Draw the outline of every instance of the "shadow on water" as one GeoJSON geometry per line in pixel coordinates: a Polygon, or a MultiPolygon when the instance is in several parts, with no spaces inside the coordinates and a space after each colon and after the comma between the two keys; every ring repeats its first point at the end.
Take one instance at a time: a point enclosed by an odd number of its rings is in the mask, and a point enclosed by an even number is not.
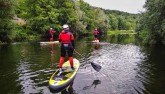
{"type": "Polygon", "coordinates": [[[84,90],[89,89],[93,87],[94,88],[96,88],[97,85],[102,83],[101,82],[100,80],[94,80],[92,84],[90,86],[86,86],[82,89],[84,90]]]}
{"type": "MultiPolygon", "coordinates": [[[[149,47],[139,46],[140,42],[137,40],[135,35],[118,35],[114,36],[107,36],[107,38],[101,39],[99,43],[88,43],[84,41],[89,41],[90,38],[86,39],[76,40],[76,50],[85,57],[80,57],[78,54],[74,53],[74,57],[80,60],[81,66],[78,72],[72,85],[61,91],[56,94],[165,94],[165,88],[164,90],[165,82],[165,66],[163,61],[165,61],[164,57],[165,55],[165,47],[160,46],[158,47],[149,47]],[[102,66],[101,70],[98,72],[91,66],[90,62],[93,62],[102,66]]],[[[59,58],[60,50],[57,44],[41,46],[38,42],[31,43],[27,43],[16,43],[9,45],[0,45],[0,64],[1,62],[0,71],[1,78],[0,81],[0,92],[4,94],[34,94],[38,93],[43,94],[52,94],[56,93],[49,90],[48,82],[50,77],[58,67],[59,58]]]]}

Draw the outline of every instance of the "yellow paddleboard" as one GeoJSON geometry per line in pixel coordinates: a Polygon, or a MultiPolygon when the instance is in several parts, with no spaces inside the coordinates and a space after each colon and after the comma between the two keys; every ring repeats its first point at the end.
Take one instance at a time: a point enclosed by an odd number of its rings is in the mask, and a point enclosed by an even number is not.
{"type": "Polygon", "coordinates": [[[69,61],[68,61],[63,64],[63,69],[62,67],[63,72],[61,73],[60,74],[59,69],[54,72],[49,81],[49,85],[50,89],[55,90],[57,90],[58,92],[58,90],[66,88],[68,85],[69,87],[69,84],[73,81],[80,66],[80,64],[78,60],[74,58],[73,61],[74,65],[74,69],[73,71],[70,67],[70,65],[69,61]]]}

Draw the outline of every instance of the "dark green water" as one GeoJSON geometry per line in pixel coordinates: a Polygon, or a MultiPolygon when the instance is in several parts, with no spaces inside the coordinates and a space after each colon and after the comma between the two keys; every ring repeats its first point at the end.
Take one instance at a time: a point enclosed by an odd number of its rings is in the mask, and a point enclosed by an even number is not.
{"type": "MultiPolygon", "coordinates": [[[[165,82],[165,57],[165,46],[149,47],[140,46],[140,42],[136,39],[134,35],[119,35],[117,36],[104,36],[99,44],[86,42],[84,41],[89,41],[93,38],[83,38],[76,41],[76,50],[83,55],[87,57],[87,60],[83,58],[76,54],[74,54],[74,57],[80,60],[81,66],[73,83],[73,84],[68,87],[64,90],[58,93],[57,94],[160,94],[165,94],[165,88],[164,90],[165,82]],[[101,72],[96,72],[90,65],[90,61],[98,64],[102,66],[101,72]]],[[[58,44],[41,46],[38,42],[20,42],[7,45],[0,45],[0,93],[3,94],[55,94],[49,90],[48,82],[50,77],[54,71],[58,68],[59,54],[59,48],[58,44]]]]}

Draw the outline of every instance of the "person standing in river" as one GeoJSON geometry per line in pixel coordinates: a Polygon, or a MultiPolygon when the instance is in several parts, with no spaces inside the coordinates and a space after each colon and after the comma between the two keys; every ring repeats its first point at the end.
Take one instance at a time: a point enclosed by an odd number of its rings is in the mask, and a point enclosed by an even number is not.
{"type": "Polygon", "coordinates": [[[57,32],[52,29],[54,28],[50,28],[49,32],[50,36],[50,41],[53,41],[54,33],[57,32]]]}
{"type": "Polygon", "coordinates": [[[94,37],[94,41],[100,41],[98,39],[98,35],[99,33],[96,27],[94,31],[93,30],[94,37]]]}
{"type": "Polygon", "coordinates": [[[73,60],[73,53],[75,46],[74,41],[74,37],[72,33],[70,32],[69,27],[67,24],[64,24],[63,27],[63,29],[59,36],[59,41],[61,45],[60,49],[61,47],[61,54],[59,64],[60,72],[62,72],[62,65],[63,65],[66,54],[67,52],[69,60],[70,64],[72,70],[74,70],[74,69],[73,65],[74,67],[73,60]]]}

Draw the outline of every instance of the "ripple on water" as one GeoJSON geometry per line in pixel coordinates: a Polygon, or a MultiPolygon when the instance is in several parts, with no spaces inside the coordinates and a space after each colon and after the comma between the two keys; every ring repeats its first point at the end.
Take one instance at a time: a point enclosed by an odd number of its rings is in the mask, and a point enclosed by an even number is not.
{"type": "Polygon", "coordinates": [[[33,93],[37,93],[41,92],[41,90],[48,92],[49,92],[47,85],[48,85],[48,82],[50,75],[55,71],[50,68],[47,68],[43,69],[42,67],[41,70],[38,64],[34,64],[29,62],[26,62],[22,60],[21,59],[20,63],[17,68],[17,74],[20,76],[18,76],[19,78],[17,80],[18,86],[17,84],[18,88],[20,86],[22,87],[20,93],[28,94],[33,93]],[[45,80],[46,79],[48,80],[45,80]]]}
{"type": "MultiPolygon", "coordinates": [[[[140,47],[133,45],[129,45],[111,44],[102,44],[102,47],[99,49],[92,52],[91,51],[91,56],[89,57],[88,58],[90,62],[94,62],[102,66],[102,68],[99,73],[95,71],[90,67],[88,62],[88,64],[84,64],[82,68],[80,69],[79,74],[84,75],[86,75],[87,78],[84,80],[80,82],[75,82],[83,85],[88,86],[87,83],[92,83],[91,78],[92,80],[96,79],[99,79],[101,83],[99,85],[97,89],[100,90],[105,90],[104,94],[106,94],[110,92],[113,94],[138,94],[142,94],[147,91],[146,90],[144,84],[148,84],[150,83],[147,74],[149,70],[145,70],[141,67],[145,58],[145,56],[143,52],[141,52],[140,47]]],[[[90,90],[86,91],[87,93],[91,92],[91,88],[90,90]]],[[[80,85],[79,89],[83,87],[83,86],[80,85]]],[[[97,91],[100,92],[101,94],[101,91],[97,91]]],[[[81,93],[84,94],[86,93],[81,93]]]]}

